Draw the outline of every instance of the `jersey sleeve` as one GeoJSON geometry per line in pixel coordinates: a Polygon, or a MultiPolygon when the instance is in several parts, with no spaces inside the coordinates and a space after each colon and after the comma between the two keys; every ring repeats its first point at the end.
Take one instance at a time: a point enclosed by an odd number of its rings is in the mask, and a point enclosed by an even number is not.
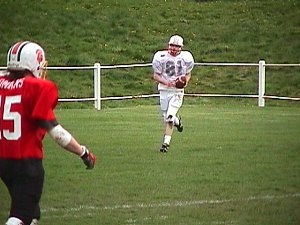
{"type": "Polygon", "coordinates": [[[160,58],[161,52],[156,52],[153,58],[152,62],[152,66],[154,73],[161,74],[163,69],[162,66],[160,58]]]}
{"type": "Polygon", "coordinates": [[[43,84],[39,86],[39,92],[36,100],[36,104],[34,106],[32,113],[32,117],[36,119],[45,120],[53,120],[56,118],[54,113],[54,109],[57,104],[58,100],[58,90],[55,84],[49,81],[45,82],[43,82],[43,84]]]}
{"type": "Polygon", "coordinates": [[[186,51],[185,54],[184,58],[186,66],[186,70],[188,70],[185,72],[189,73],[191,72],[194,66],[194,60],[193,56],[190,52],[186,51]]]}

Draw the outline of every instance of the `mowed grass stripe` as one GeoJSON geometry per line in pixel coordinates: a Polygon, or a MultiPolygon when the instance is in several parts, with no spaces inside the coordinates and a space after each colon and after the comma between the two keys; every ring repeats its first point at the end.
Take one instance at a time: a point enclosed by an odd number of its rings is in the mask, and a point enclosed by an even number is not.
{"type": "Polygon", "coordinates": [[[91,214],[97,213],[97,211],[104,210],[113,210],[126,209],[131,210],[129,209],[148,208],[173,207],[186,207],[198,205],[219,204],[224,204],[232,202],[238,202],[236,203],[255,201],[268,201],[271,205],[273,201],[280,199],[289,198],[300,198],[300,193],[293,193],[295,194],[290,194],[278,196],[271,195],[261,196],[252,196],[247,198],[239,199],[219,199],[186,201],[164,202],[146,204],[144,203],[138,203],[134,205],[122,205],[106,206],[100,207],[88,205],[81,205],[77,207],[73,208],[45,208],[41,210],[45,215],[49,215],[43,217],[52,217],[51,214],[54,213],[63,213],[65,218],[67,216],[73,217],[72,216],[71,212],[77,212],[87,210],[91,214]]]}

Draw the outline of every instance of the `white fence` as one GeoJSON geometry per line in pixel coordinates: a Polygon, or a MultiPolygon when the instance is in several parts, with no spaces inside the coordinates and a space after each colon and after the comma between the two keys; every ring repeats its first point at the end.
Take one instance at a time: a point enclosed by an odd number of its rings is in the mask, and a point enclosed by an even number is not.
{"type": "MultiPolygon", "coordinates": [[[[265,107],[265,99],[278,99],[287,100],[300,101],[300,97],[291,97],[271,96],[265,95],[265,91],[266,81],[265,77],[266,71],[266,67],[300,67],[300,64],[266,64],[264,60],[261,60],[257,63],[195,63],[195,66],[219,66],[242,67],[258,67],[258,87],[257,94],[249,95],[237,94],[239,95],[217,94],[184,94],[188,96],[205,97],[230,97],[253,98],[257,98],[259,107],[265,107]]],[[[47,67],[48,70],[93,70],[94,78],[94,97],[87,98],[71,99],[59,99],[60,102],[67,102],[90,101],[94,101],[94,105],[97,110],[101,110],[101,101],[106,100],[126,99],[141,98],[158,97],[158,94],[143,95],[133,96],[111,97],[101,97],[101,70],[104,69],[129,68],[138,67],[150,67],[152,63],[140,64],[121,65],[105,66],[99,64],[101,63],[95,63],[94,66],[90,66],[66,67],[47,67]]],[[[6,69],[6,67],[0,67],[0,69],[6,69]]]]}

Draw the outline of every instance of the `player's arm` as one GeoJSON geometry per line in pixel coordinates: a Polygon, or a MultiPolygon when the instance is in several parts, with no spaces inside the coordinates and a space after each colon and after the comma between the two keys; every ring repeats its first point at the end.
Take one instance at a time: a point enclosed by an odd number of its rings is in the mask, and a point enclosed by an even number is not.
{"type": "Polygon", "coordinates": [[[157,82],[169,87],[171,87],[175,86],[175,83],[174,82],[170,82],[168,81],[159,74],[154,72],[153,75],[153,79],[157,82]]]}
{"type": "Polygon", "coordinates": [[[191,78],[191,72],[190,72],[185,75],[186,79],[186,86],[188,84],[191,78]]]}
{"type": "Polygon", "coordinates": [[[65,149],[79,156],[80,156],[84,163],[87,167],[87,169],[93,169],[95,164],[96,159],[93,153],[89,152],[89,150],[84,146],[79,144],[75,138],[65,129],[55,120],[47,121],[42,120],[38,120],[38,122],[39,126],[47,130],[48,133],[51,138],[58,144],[65,149]]]}
{"type": "Polygon", "coordinates": [[[185,76],[186,78],[186,85],[188,84],[191,78],[191,73],[194,67],[194,59],[191,53],[190,52],[186,52],[185,55],[185,59],[187,67],[187,72],[185,76]]]}

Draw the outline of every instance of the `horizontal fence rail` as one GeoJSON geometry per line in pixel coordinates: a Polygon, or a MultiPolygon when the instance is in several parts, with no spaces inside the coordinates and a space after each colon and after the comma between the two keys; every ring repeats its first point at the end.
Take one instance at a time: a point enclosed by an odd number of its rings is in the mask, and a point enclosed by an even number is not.
{"type": "MultiPolygon", "coordinates": [[[[160,94],[147,94],[128,96],[123,96],[101,97],[101,70],[104,69],[132,68],[141,67],[148,67],[152,66],[152,63],[135,64],[113,65],[100,65],[100,63],[96,63],[92,66],[50,66],[46,68],[49,70],[93,70],[94,80],[94,97],[82,98],[60,98],[58,102],[75,102],[94,101],[94,105],[96,109],[101,110],[101,101],[106,100],[119,100],[128,99],[147,98],[158,97],[160,94]]],[[[296,64],[266,64],[264,60],[261,60],[257,63],[195,63],[195,66],[210,66],[251,67],[258,67],[258,87],[257,94],[250,95],[240,94],[233,94],[235,95],[227,94],[185,94],[186,96],[197,97],[228,97],[251,98],[257,98],[259,107],[265,107],[265,99],[278,99],[285,100],[300,101],[300,97],[295,97],[273,96],[265,95],[265,85],[266,87],[265,75],[266,67],[300,67],[300,63],[296,64]]],[[[7,68],[3,66],[4,67],[0,67],[1,70],[5,70],[7,68]]]]}

